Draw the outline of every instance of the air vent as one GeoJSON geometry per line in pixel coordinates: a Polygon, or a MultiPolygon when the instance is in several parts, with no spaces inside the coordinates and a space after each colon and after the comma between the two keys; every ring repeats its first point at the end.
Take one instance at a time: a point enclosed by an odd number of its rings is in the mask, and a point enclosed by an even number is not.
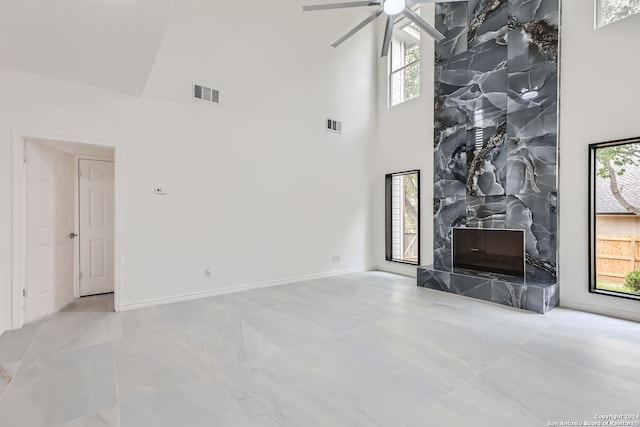
{"type": "Polygon", "coordinates": [[[326,122],[326,127],[328,131],[336,132],[338,133],[342,133],[342,122],[340,121],[335,120],[331,119],[327,119],[326,122]]]}
{"type": "Polygon", "coordinates": [[[219,103],[219,91],[205,86],[194,84],[193,91],[193,97],[196,99],[211,103],[219,103]]]}

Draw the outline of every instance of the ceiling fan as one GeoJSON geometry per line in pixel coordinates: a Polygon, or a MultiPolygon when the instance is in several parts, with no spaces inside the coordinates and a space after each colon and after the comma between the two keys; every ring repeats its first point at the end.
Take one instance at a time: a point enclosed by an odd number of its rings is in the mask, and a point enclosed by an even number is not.
{"type": "Polygon", "coordinates": [[[426,3],[445,2],[462,1],[460,0],[367,0],[364,1],[355,1],[351,2],[311,5],[302,7],[303,11],[312,11],[375,6],[379,7],[376,11],[342,37],[332,44],[333,47],[337,47],[367,25],[376,19],[383,13],[387,14],[387,19],[381,57],[387,56],[392,36],[395,16],[399,14],[403,15],[430,36],[438,42],[444,39],[443,35],[410,8],[417,4],[426,3]]]}

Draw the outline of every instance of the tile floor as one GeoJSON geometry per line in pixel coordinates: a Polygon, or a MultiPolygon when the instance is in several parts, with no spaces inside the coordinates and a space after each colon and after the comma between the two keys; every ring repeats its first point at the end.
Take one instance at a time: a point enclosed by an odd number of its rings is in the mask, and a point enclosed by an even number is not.
{"type": "Polygon", "coordinates": [[[598,414],[636,414],[640,412],[640,324],[558,308],[544,316],[418,287],[414,279],[381,272],[364,272],[122,313],[112,313],[112,296],[85,297],[58,314],[0,337],[0,427],[59,426],[176,426],[180,427],[215,426],[547,426],[553,423],[595,421],[598,414]]]}

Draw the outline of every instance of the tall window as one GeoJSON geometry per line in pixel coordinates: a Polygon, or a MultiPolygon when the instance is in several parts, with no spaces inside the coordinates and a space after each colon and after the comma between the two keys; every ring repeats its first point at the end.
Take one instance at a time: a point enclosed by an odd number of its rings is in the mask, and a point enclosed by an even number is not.
{"type": "Polygon", "coordinates": [[[419,265],[420,261],[420,246],[419,219],[420,215],[419,192],[419,170],[401,172],[386,175],[386,260],[419,265]]]}
{"type": "MultiPolygon", "coordinates": [[[[395,22],[394,26],[390,52],[389,102],[390,106],[394,106],[408,100],[419,96],[420,92],[420,29],[403,15],[395,22]]],[[[420,9],[416,9],[415,12],[420,15],[420,9]]]]}
{"type": "Polygon", "coordinates": [[[640,299],[640,137],[626,140],[590,144],[590,292],[629,298],[640,299]]]}
{"type": "Polygon", "coordinates": [[[640,13],[640,0],[596,0],[597,27],[601,27],[612,23],[638,13],[640,13]]]}

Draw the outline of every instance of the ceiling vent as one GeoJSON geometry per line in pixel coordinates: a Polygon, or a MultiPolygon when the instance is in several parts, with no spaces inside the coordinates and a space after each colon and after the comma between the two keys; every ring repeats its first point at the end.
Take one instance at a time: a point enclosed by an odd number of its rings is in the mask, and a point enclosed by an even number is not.
{"type": "Polygon", "coordinates": [[[331,119],[326,119],[326,127],[328,131],[336,132],[337,133],[342,133],[342,122],[340,121],[335,120],[331,119]]]}
{"type": "Polygon", "coordinates": [[[219,103],[219,91],[202,85],[194,84],[193,89],[193,95],[194,99],[197,99],[205,102],[212,103],[219,103]]]}

